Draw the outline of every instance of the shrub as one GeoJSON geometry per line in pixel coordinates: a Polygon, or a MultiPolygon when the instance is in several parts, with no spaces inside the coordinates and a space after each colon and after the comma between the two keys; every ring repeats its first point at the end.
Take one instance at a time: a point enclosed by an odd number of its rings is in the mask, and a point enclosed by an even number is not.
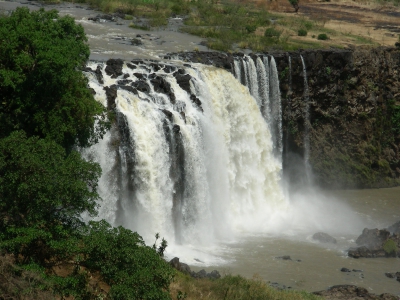
{"type": "Polygon", "coordinates": [[[161,257],[166,246],[165,239],[162,243],[157,252],[155,245],[153,248],[146,246],[141,236],[137,233],[122,227],[114,228],[104,220],[98,222],[90,221],[88,229],[83,239],[84,243],[84,251],[87,258],[83,264],[91,270],[96,270],[100,271],[105,281],[111,287],[109,295],[112,299],[170,299],[168,291],[175,272],[161,257]]]}
{"type": "Polygon", "coordinates": [[[330,38],[324,33],[320,34],[319,34],[317,38],[319,40],[327,40],[330,38]]]}
{"type": "Polygon", "coordinates": [[[276,38],[278,39],[280,36],[282,32],[272,27],[270,27],[266,29],[264,35],[265,37],[276,38]]]}
{"type": "Polygon", "coordinates": [[[395,256],[398,250],[396,242],[390,239],[383,244],[383,248],[386,254],[391,256],[395,256]]]}
{"type": "Polygon", "coordinates": [[[303,29],[299,29],[298,32],[298,36],[307,36],[307,30],[303,29]]]}
{"type": "Polygon", "coordinates": [[[256,25],[252,24],[251,25],[247,25],[245,26],[246,30],[248,33],[252,33],[256,31],[257,27],[256,25]]]}

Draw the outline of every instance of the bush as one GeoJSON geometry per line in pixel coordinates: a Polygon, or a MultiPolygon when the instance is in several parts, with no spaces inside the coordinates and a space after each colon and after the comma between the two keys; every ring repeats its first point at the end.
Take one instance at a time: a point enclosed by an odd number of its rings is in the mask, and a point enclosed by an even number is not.
{"type": "Polygon", "coordinates": [[[307,30],[303,29],[299,29],[298,32],[298,36],[307,36],[307,30]]]}
{"type": "Polygon", "coordinates": [[[90,222],[87,231],[84,235],[84,250],[86,258],[83,264],[90,269],[100,271],[106,283],[110,285],[109,296],[113,299],[170,299],[168,291],[175,272],[160,256],[167,245],[164,240],[158,252],[153,248],[146,246],[141,236],[137,233],[121,227],[114,228],[104,220],[99,222],[90,222]]]}
{"type": "Polygon", "coordinates": [[[270,27],[266,29],[264,35],[265,37],[274,38],[280,39],[279,38],[282,32],[272,27],[270,27]]]}
{"type": "Polygon", "coordinates": [[[320,34],[317,36],[318,41],[319,40],[327,40],[330,38],[324,33],[320,34]]]}
{"type": "Polygon", "coordinates": [[[383,248],[386,254],[390,256],[396,256],[396,254],[398,250],[396,242],[390,239],[383,244],[383,248]]]}
{"type": "Polygon", "coordinates": [[[245,26],[246,30],[248,33],[252,33],[256,31],[257,27],[256,25],[252,24],[251,25],[247,25],[245,26]]]}

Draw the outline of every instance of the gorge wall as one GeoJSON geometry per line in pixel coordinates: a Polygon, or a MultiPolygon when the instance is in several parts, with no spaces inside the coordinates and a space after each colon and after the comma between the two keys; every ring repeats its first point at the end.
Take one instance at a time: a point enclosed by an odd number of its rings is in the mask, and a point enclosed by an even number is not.
{"type": "MultiPolygon", "coordinates": [[[[304,172],[303,168],[297,168],[304,159],[305,140],[305,131],[309,133],[309,162],[313,172],[313,182],[325,188],[373,188],[394,186],[400,184],[400,50],[395,48],[355,48],[342,50],[309,50],[281,53],[268,53],[263,55],[271,55],[276,59],[279,76],[282,101],[283,141],[284,146],[283,165],[292,182],[300,182],[304,172]],[[305,61],[308,90],[304,86],[304,73],[301,55],[305,61]]],[[[244,54],[228,54],[204,52],[190,52],[174,55],[183,60],[214,65],[228,70],[234,73],[234,61],[244,54]]],[[[255,61],[257,56],[252,54],[249,56],[255,61]]]]}

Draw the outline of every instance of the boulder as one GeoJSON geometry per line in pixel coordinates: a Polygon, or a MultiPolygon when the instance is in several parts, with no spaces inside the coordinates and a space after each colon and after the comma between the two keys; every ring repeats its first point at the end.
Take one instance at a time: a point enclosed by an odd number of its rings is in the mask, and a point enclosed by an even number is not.
{"type": "Polygon", "coordinates": [[[322,243],[331,243],[336,244],[337,242],[337,240],[328,234],[323,232],[316,232],[312,237],[313,239],[318,241],[322,243]]]}
{"type": "Polygon", "coordinates": [[[313,294],[323,297],[328,300],[356,300],[360,299],[367,300],[396,300],[400,299],[397,296],[386,293],[379,295],[374,294],[370,293],[366,288],[359,287],[352,285],[337,285],[331,287],[326,290],[315,292],[313,294]]]}
{"type": "Polygon", "coordinates": [[[115,78],[123,74],[122,71],[123,64],[123,60],[121,59],[109,59],[106,63],[107,66],[106,66],[105,70],[106,74],[112,77],[113,78],[115,78]]]}
{"type": "Polygon", "coordinates": [[[117,96],[117,86],[115,85],[113,85],[109,87],[108,86],[104,87],[105,93],[106,91],[107,103],[107,108],[110,109],[115,109],[115,100],[117,96]]]}
{"type": "Polygon", "coordinates": [[[383,229],[381,230],[377,229],[369,229],[365,228],[360,236],[358,237],[356,241],[357,245],[364,246],[371,250],[377,250],[381,249],[384,242],[389,238],[390,234],[389,230],[383,229]]]}

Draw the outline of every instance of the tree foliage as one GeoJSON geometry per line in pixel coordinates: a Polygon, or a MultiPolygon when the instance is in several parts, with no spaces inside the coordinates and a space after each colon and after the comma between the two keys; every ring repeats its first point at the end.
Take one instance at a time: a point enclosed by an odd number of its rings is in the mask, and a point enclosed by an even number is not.
{"type": "Polygon", "coordinates": [[[95,101],[87,86],[87,80],[79,71],[85,64],[90,54],[83,27],[75,24],[74,19],[68,16],[59,17],[56,10],[46,11],[42,10],[30,12],[27,8],[18,8],[8,17],[0,17],[0,121],[2,128],[0,132],[0,138],[5,137],[15,130],[23,130],[30,136],[48,137],[66,148],[71,148],[75,144],[86,146],[96,141],[106,131],[105,111],[101,104],[95,101]],[[96,118],[98,121],[94,127],[96,118]]]}
{"type": "Polygon", "coordinates": [[[0,245],[25,259],[29,258],[43,263],[56,258],[62,253],[68,256],[74,243],[70,241],[75,235],[76,230],[83,226],[80,216],[85,211],[95,216],[96,201],[100,199],[96,191],[98,178],[101,171],[97,164],[83,160],[78,152],[72,151],[67,157],[64,149],[53,141],[41,139],[35,137],[27,138],[23,132],[13,132],[10,136],[0,140],[0,245]]]}
{"type": "Polygon", "coordinates": [[[94,143],[102,136],[109,125],[106,121],[105,109],[95,100],[87,87],[87,80],[81,72],[90,54],[83,28],[75,23],[71,17],[59,17],[55,10],[30,12],[27,8],[19,8],[8,17],[0,17],[0,250],[11,253],[23,269],[34,272],[43,279],[38,281],[43,289],[48,289],[61,298],[71,296],[75,299],[92,299],[101,295],[90,284],[90,273],[94,273],[110,286],[109,299],[169,299],[168,289],[173,275],[171,267],[161,258],[166,246],[164,239],[159,248],[146,246],[140,235],[122,227],[114,228],[105,221],[84,223],[81,217],[83,213],[93,216],[97,214],[97,204],[100,198],[97,192],[98,179],[102,171],[98,164],[84,160],[74,146],[86,147],[94,143]],[[69,265],[67,273],[62,276],[55,273],[55,265],[69,265]]]}

